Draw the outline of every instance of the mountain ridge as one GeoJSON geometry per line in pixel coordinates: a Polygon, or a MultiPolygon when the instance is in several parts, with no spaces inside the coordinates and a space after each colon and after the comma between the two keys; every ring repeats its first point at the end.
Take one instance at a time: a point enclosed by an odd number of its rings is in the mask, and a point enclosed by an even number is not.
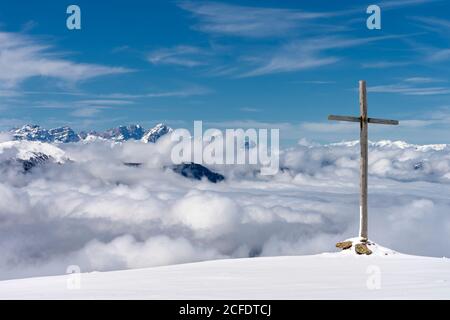
{"type": "Polygon", "coordinates": [[[14,128],[9,131],[14,140],[19,140],[34,141],[50,143],[74,143],[82,141],[91,141],[97,139],[111,140],[121,142],[131,140],[141,141],[145,143],[154,143],[163,136],[173,131],[173,129],[163,123],[159,123],[153,127],[146,130],[140,124],[123,125],[100,132],[94,131],[87,132],[83,131],[78,132],[67,126],[63,126],[50,129],[46,129],[36,124],[27,124],[19,128],[14,128]]]}

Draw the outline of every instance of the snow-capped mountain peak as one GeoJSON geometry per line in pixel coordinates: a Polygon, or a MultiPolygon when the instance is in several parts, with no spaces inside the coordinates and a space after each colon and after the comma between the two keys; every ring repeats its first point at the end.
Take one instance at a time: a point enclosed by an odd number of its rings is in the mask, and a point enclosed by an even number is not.
{"type": "Polygon", "coordinates": [[[139,125],[138,125],[132,124],[134,125],[130,125],[126,126],[122,125],[118,127],[110,129],[103,133],[100,133],[99,136],[103,138],[110,139],[117,141],[138,140],[140,140],[144,134],[144,129],[139,125]]]}
{"type": "Polygon", "coordinates": [[[74,130],[67,126],[55,128],[48,130],[43,128],[38,125],[27,124],[20,128],[12,129],[10,132],[15,140],[39,141],[42,142],[59,142],[63,143],[74,142],[78,142],[80,139],[78,135],[74,130]]]}
{"type": "Polygon", "coordinates": [[[10,132],[15,140],[41,141],[49,141],[49,135],[48,130],[42,129],[40,126],[36,125],[27,124],[20,128],[12,129],[10,132]]]}
{"type": "Polygon", "coordinates": [[[50,136],[54,142],[60,142],[64,143],[73,142],[78,142],[81,138],[76,134],[74,130],[69,127],[65,126],[66,127],[62,127],[51,129],[48,132],[50,136]]]}
{"type": "Polygon", "coordinates": [[[164,135],[173,131],[173,129],[162,123],[159,123],[154,127],[148,130],[144,135],[141,140],[142,141],[146,143],[154,143],[160,138],[164,135]]]}
{"type": "Polygon", "coordinates": [[[28,141],[24,140],[22,141],[9,141],[0,143],[0,154],[4,154],[20,160],[29,160],[33,158],[37,155],[44,155],[53,159],[57,162],[62,163],[66,162],[68,158],[63,150],[57,146],[47,143],[38,142],[34,141],[28,141]]]}

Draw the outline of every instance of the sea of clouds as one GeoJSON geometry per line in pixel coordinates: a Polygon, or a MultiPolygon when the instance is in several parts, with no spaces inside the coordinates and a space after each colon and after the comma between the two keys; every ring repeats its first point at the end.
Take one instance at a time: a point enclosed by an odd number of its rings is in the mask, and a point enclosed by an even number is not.
{"type": "MultiPolygon", "coordinates": [[[[153,145],[130,141],[121,144],[104,141],[51,145],[34,142],[10,142],[3,134],[0,138],[0,280],[45,275],[64,274],[69,265],[78,265],[83,272],[138,268],[216,259],[284,255],[301,255],[332,251],[336,242],[357,235],[359,219],[359,144],[345,143],[330,145],[317,145],[302,142],[280,152],[280,172],[273,176],[261,176],[256,166],[213,166],[209,168],[225,175],[226,180],[217,184],[184,178],[170,169],[170,155],[172,143],[167,135],[153,145]],[[9,160],[19,157],[25,158],[30,151],[43,150],[58,161],[38,166],[26,173],[9,160]],[[140,167],[125,167],[125,163],[143,163],[140,167]]],[[[398,251],[411,254],[433,256],[450,256],[450,148],[446,146],[415,146],[402,143],[378,142],[370,145],[369,233],[372,240],[398,251]]]]}

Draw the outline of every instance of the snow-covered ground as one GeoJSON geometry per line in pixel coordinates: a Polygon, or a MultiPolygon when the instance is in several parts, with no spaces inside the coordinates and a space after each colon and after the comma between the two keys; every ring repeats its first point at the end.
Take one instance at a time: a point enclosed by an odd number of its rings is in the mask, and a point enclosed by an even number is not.
{"type": "Polygon", "coordinates": [[[0,281],[0,299],[450,299],[450,260],[443,258],[434,258],[404,255],[382,250],[371,256],[357,256],[347,251],[343,253],[325,253],[321,255],[272,257],[220,260],[133,270],[106,272],[94,272],[81,274],[5,281],[0,281]]]}

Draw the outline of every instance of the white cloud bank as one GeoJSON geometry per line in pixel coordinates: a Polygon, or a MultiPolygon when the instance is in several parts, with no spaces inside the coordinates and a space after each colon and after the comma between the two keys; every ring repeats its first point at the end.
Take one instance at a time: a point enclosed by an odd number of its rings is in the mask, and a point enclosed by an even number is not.
{"type": "MultiPolygon", "coordinates": [[[[52,146],[31,142],[0,142],[0,279],[64,273],[68,265],[79,265],[83,271],[137,268],[214,259],[255,256],[309,254],[333,250],[335,242],[355,235],[358,229],[358,145],[353,143],[323,146],[300,145],[282,152],[281,165],[283,169],[274,177],[259,177],[256,167],[215,167],[228,178],[216,185],[205,181],[191,181],[163,167],[169,165],[171,142],[166,136],[156,144],[127,143],[113,145],[103,142],[52,146]],[[19,156],[25,159],[30,148],[57,154],[62,164],[47,164],[24,174],[6,160],[19,156]],[[126,167],[122,162],[142,162],[142,167],[126,167]]],[[[398,251],[420,255],[449,256],[448,236],[450,232],[450,148],[446,146],[417,147],[399,143],[381,142],[370,147],[370,235],[373,240],[398,251]]]]}

